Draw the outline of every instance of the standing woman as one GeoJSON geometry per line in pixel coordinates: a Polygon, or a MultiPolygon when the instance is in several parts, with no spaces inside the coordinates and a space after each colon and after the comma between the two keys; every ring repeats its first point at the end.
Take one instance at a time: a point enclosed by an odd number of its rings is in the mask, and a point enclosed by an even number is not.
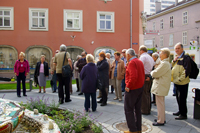
{"type": "Polygon", "coordinates": [[[99,104],[100,102],[102,107],[103,106],[107,105],[107,94],[106,90],[108,89],[109,85],[109,65],[106,59],[106,56],[104,52],[100,52],[99,55],[99,62],[97,64],[98,74],[98,78],[100,81],[102,85],[102,89],[100,90],[102,94],[102,97],[100,101],[98,101],[99,104]]]}
{"type": "Polygon", "coordinates": [[[30,70],[28,61],[24,59],[25,57],[25,53],[21,52],[20,52],[19,56],[19,60],[16,61],[14,67],[14,72],[17,77],[17,96],[20,97],[21,97],[21,87],[20,83],[22,79],[23,92],[23,96],[27,96],[26,93],[26,88],[25,84],[26,78],[26,74],[27,76],[30,70]]]}
{"type": "Polygon", "coordinates": [[[39,63],[38,61],[35,69],[35,72],[34,77],[35,75],[38,79],[39,87],[39,93],[41,93],[41,88],[43,85],[43,92],[46,93],[45,89],[46,85],[46,77],[50,76],[49,75],[49,69],[48,64],[49,63],[45,62],[45,55],[41,55],[41,60],[39,63]]]}
{"type": "Polygon", "coordinates": [[[77,60],[74,64],[74,78],[76,79],[77,91],[75,92],[79,92],[80,91],[79,84],[79,79],[78,74],[79,76],[78,72],[79,74],[79,68],[77,66],[78,60],[82,58],[81,57],[79,54],[76,59],[77,60]]]}

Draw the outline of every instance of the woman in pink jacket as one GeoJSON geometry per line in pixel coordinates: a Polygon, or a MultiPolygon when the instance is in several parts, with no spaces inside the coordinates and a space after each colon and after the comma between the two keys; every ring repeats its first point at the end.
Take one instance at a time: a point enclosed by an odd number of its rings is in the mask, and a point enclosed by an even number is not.
{"type": "Polygon", "coordinates": [[[25,53],[21,52],[19,55],[19,60],[16,61],[14,67],[14,72],[17,77],[17,96],[20,97],[21,97],[21,87],[20,83],[22,79],[23,92],[23,96],[27,96],[26,93],[26,88],[25,84],[26,78],[26,74],[27,76],[30,70],[28,61],[24,59],[25,57],[25,53]]]}

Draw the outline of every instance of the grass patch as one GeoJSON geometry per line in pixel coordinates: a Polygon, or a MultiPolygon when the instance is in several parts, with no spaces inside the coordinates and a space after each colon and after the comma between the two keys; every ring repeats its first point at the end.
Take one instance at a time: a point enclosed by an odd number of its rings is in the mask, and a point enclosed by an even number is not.
{"type": "MultiPolygon", "coordinates": [[[[17,83],[9,83],[9,82],[5,84],[0,84],[0,90],[8,90],[17,89],[17,83]]],[[[50,82],[50,80],[47,80],[46,83],[46,88],[50,88],[51,87],[50,82]]],[[[30,89],[30,84],[28,83],[24,84],[26,85],[26,89],[30,89]]],[[[35,87],[32,86],[32,89],[39,89],[39,86],[35,87]]],[[[76,80],[72,80],[72,84],[76,84],[76,80]]],[[[22,89],[22,85],[21,83],[21,87],[22,89]]]]}

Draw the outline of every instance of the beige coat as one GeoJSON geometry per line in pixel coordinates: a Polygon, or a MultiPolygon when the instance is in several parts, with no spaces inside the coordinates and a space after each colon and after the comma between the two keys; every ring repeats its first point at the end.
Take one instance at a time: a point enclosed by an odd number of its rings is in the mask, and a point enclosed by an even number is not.
{"type": "Polygon", "coordinates": [[[156,95],[161,96],[167,96],[170,88],[171,82],[171,67],[169,61],[169,59],[165,59],[163,60],[162,60],[160,65],[154,70],[151,72],[151,76],[154,78],[152,87],[151,92],[156,95]]]}
{"type": "Polygon", "coordinates": [[[159,66],[161,62],[160,58],[157,58],[157,59],[154,66],[155,69],[159,66]]]}
{"type": "MultiPolygon", "coordinates": [[[[117,67],[117,80],[121,80],[124,79],[125,71],[124,61],[120,59],[118,62],[117,67]]],[[[114,79],[114,73],[116,64],[114,60],[112,64],[113,67],[112,68],[111,67],[112,71],[111,79],[114,79]]]]}

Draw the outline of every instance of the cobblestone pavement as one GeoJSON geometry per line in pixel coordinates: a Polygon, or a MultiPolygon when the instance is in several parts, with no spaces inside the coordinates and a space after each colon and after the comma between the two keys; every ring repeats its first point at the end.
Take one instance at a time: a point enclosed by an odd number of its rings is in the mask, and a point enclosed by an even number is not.
{"type": "MultiPolygon", "coordinates": [[[[171,86],[169,94],[165,99],[166,107],[166,122],[165,126],[159,127],[155,127],[151,126],[152,130],[149,132],[154,133],[199,133],[200,131],[200,120],[193,119],[193,115],[194,99],[191,97],[195,95],[192,92],[192,88],[200,88],[200,75],[197,80],[191,80],[191,81],[189,85],[189,89],[187,102],[188,108],[188,119],[186,120],[181,121],[177,121],[173,118],[175,118],[172,114],[173,112],[177,112],[178,110],[177,101],[176,103],[176,98],[172,96],[173,92],[173,84],[171,84],[171,86]]],[[[94,116],[92,117],[97,117],[98,121],[102,123],[111,133],[120,133],[114,127],[115,123],[122,121],[125,121],[124,108],[124,106],[123,101],[121,102],[112,99],[116,96],[113,94],[109,93],[108,98],[108,105],[103,107],[102,107],[98,105],[97,110],[96,112],[92,112],[90,113],[94,116]]],[[[74,91],[76,91],[76,87],[77,86],[73,85],[73,90],[74,92],[71,96],[72,101],[73,102],[61,104],[60,107],[65,108],[73,109],[83,111],[84,107],[84,96],[78,96],[78,93],[74,91]]],[[[156,106],[152,105],[152,110],[151,115],[146,116],[143,116],[143,122],[148,123],[146,124],[152,125],[153,120],[157,118],[157,110],[156,106]]],[[[28,100],[24,97],[18,98],[16,94],[17,93],[6,93],[5,97],[3,98],[12,100],[21,102],[21,101],[25,102],[28,100]]],[[[51,93],[51,88],[46,88],[47,92],[44,97],[50,97],[50,101],[52,99],[58,100],[58,94],[56,93],[51,93]]],[[[43,93],[39,94],[37,90],[32,90],[31,92],[27,92],[28,97],[32,97],[43,96],[43,93]]],[[[0,92],[0,97],[2,97],[5,93],[0,92]]],[[[97,94],[98,96],[98,91],[97,94]]]]}

